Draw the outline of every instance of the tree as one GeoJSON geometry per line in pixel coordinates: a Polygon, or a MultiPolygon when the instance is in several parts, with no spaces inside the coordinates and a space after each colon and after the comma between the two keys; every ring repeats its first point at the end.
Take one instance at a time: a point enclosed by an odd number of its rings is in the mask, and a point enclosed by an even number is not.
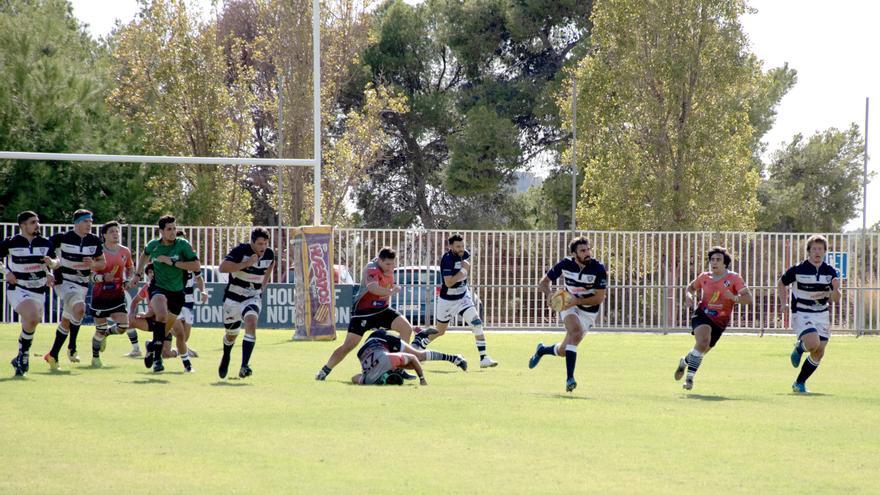
{"type": "MultiPolygon", "coordinates": [[[[108,99],[125,122],[127,131],[148,154],[187,156],[248,156],[250,151],[250,115],[242,110],[248,107],[250,95],[242,85],[230,87],[225,84],[225,60],[215,24],[198,19],[184,0],[154,0],[144,3],[136,19],[116,31],[110,38],[116,84],[108,99]]],[[[173,211],[183,224],[251,224],[249,197],[241,188],[245,173],[241,168],[210,165],[161,166],[162,173],[146,185],[157,195],[152,201],[156,210],[173,211]]]]}
{"type": "Polygon", "coordinates": [[[362,218],[366,225],[421,226],[435,228],[460,225],[463,206],[480,211],[499,209],[512,192],[513,171],[524,169],[532,157],[541,152],[552,151],[565,137],[552,96],[563,66],[576,60],[581,41],[588,35],[591,2],[538,0],[514,2],[498,0],[430,1],[413,7],[399,0],[388,0],[375,10],[372,41],[363,54],[363,62],[375,87],[385,86],[406,99],[407,113],[390,112],[383,115],[383,130],[390,140],[385,154],[369,169],[370,182],[357,189],[358,206],[364,210],[362,218]]]}
{"type": "Polygon", "coordinates": [[[848,221],[859,214],[858,208],[861,202],[863,168],[862,163],[864,142],[858,127],[854,123],[848,130],[831,128],[805,139],[801,134],[795,135],[790,143],[775,153],[767,169],[768,175],[759,188],[761,210],[758,219],[759,230],[790,232],[840,232],[848,221]]]}
{"type": "MultiPolygon", "coordinates": [[[[593,15],[593,53],[582,61],[575,72],[578,83],[578,160],[584,175],[578,206],[579,224],[598,229],[644,230],[749,230],[754,229],[760,169],[754,163],[755,149],[773,116],[772,109],[793,81],[794,74],[785,69],[763,73],[759,62],[750,52],[738,18],[747,10],[743,0],[668,0],[652,2],[633,0],[609,0],[600,4],[593,15]]],[[[567,115],[569,92],[564,92],[559,105],[567,115]]]]}
{"type": "MultiPolygon", "coordinates": [[[[51,152],[128,153],[134,144],[122,138],[121,125],[105,104],[104,97],[110,84],[107,50],[89,37],[73,16],[68,2],[60,0],[17,0],[0,3],[0,150],[51,152]]],[[[119,219],[132,222],[144,221],[149,215],[145,199],[150,193],[141,186],[156,174],[156,170],[133,164],[91,164],[59,162],[4,161],[0,163],[0,216],[7,221],[13,220],[18,212],[27,209],[37,210],[44,222],[69,222],[72,212],[81,207],[92,209],[99,219],[119,219]]]]}

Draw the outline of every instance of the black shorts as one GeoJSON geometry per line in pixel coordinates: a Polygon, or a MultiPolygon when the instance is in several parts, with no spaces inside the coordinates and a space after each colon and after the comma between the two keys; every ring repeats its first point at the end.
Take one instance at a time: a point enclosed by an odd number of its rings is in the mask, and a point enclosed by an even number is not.
{"type": "Polygon", "coordinates": [[[725,327],[720,326],[708,317],[702,309],[699,308],[693,312],[691,319],[692,334],[694,334],[694,330],[699,326],[704,325],[708,325],[711,329],[711,335],[709,347],[711,348],[715,346],[725,330],[725,327]]]}
{"type": "Polygon", "coordinates": [[[151,285],[149,288],[149,293],[151,299],[157,295],[161,295],[165,296],[167,303],[167,309],[169,313],[176,316],[180,315],[182,309],[185,303],[185,294],[183,290],[179,291],[170,291],[157,286],[151,285]]]}
{"type": "Polygon", "coordinates": [[[106,318],[115,313],[127,313],[127,305],[128,303],[124,294],[116,297],[110,297],[92,298],[90,305],[90,314],[96,318],[106,318]]]}
{"type": "Polygon", "coordinates": [[[367,331],[377,329],[390,329],[393,321],[397,318],[401,316],[397,311],[388,307],[377,312],[373,310],[364,311],[365,314],[360,314],[356,311],[352,314],[348,329],[348,332],[361,336],[363,336],[367,331]]]}

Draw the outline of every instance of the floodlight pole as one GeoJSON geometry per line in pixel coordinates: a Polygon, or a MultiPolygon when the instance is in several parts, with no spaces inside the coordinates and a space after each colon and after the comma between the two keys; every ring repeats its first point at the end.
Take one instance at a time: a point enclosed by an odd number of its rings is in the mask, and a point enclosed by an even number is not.
{"type": "Polygon", "coordinates": [[[320,0],[313,0],[312,7],[313,51],[313,131],[314,135],[313,142],[314,150],[313,154],[314,160],[314,202],[313,225],[320,225],[322,221],[321,214],[321,120],[320,94],[321,86],[320,63],[320,0]]]}

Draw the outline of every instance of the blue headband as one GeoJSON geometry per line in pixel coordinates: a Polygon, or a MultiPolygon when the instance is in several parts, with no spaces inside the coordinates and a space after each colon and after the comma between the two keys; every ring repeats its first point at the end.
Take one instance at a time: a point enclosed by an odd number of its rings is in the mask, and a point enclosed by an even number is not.
{"type": "Polygon", "coordinates": [[[84,213],[79,216],[74,216],[73,224],[77,224],[86,220],[92,220],[92,214],[88,213],[84,213]]]}

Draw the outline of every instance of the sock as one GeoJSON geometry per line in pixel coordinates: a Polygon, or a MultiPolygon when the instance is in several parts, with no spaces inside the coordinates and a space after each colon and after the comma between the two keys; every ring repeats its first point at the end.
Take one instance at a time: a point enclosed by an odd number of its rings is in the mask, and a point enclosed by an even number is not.
{"type": "Polygon", "coordinates": [[[127,335],[129,339],[134,350],[139,350],[139,344],[137,332],[137,329],[131,328],[127,330],[127,335]]]}
{"type": "Polygon", "coordinates": [[[77,342],[76,342],[80,326],[81,325],[70,323],[70,330],[69,335],[70,337],[68,343],[68,348],[71,353],[75,353],[77,349],[77,342]]]}
{"type": "Polygon", "coordinates": [[[688,378],[693,378],[701,363],[703,356],[704,355],[695,349],[693,349],[686,355],[685,359],[687,366],[687,374],[688,378]]]}
{"type": "Polygon", "coordinates": [[[321,371],[325,377],[331,373],[332,369],[325,365],[321,368],[321,371]]]}
{"type": "Polygon", "coordinates": [[[182,362],[186,370],[191,370],[192,368],[191,363],[189,359],[189,352],[187,352],[183,354],[182,353],[181,358],[182,362]]]}
{"type": "Polygon", "coordinates": [[[29,333],[22,329],[19,339],[19,356],[22,363],[26,365],[29,361],[29,350],[33,341],[34,333],[29,333]]]}
{"type": "Polygon", "coordinates": [[[430,350],[426,350],[425,353],[427,354],[426,361],[439,361],[443,360],[444,361],[455,362],[456,355],[446,354],[441,352],[430,350]]]}
{"type": "Polygon", "coordinates": [[[577,354],[577,346],[572,344],[567,344],[565,350],[565,358],[567,375],[567,379],[573,379],[576,362],[577,354]]]}
{"type": "Polygon", "coordinates": [[[798,351],[802,353],[806,351],[806,349],[804,345],[802,340],[798,340],[796,346],[795,346],[798,351]]]}
{"type": "Polygon", "coordinates": [[[60,325],[56,329],[55,339],[49,354],[57,361],[59,357],[59,353],[69,333],[69,331],[65,329],[60,325]]]}
{"type": "Polygon", "coordinates": [[[255,335],[245,334],[243,338],[242,349],[242,367],[248,366],[250,358],[254,348],[255,344],[255,335]]]}
{"type": "Polygon", "coordinates": [[[543,345],[539,348],[537,353],[539,356],[550,355],[556,355],[556,350],[559,344],[555,344],[553,345],[543,345]]]}
{"type": "Polygon", "coordinates": [[[163,322],[159,322],[153,319],[148,319],[147,322],[153,336],[152,341],[148,344],[147,351],[156,353],[157,357],[161,357],[162,346],[165,339],[165,330],[163,322]],[[149,347],[152,346],[152,349],[149,347]]]}
{"type": "Polygon", "coordinates": [[[481,360],[485,358],[486,356],[486,344],[485,340],[477,340],[476,342],[476,346],[481,360]]]}
{"type": "Polygon", "coordinates": [[[806,381],[813,373],[817,368],[820,364],[813,361],[812,356],[809,356],[804,362],[802,366],[801,370],[796,380],[797,383],[805,383],[806,381]]]}
{"type": "Polygon", "coordinates": [[[100,354],[100,349],[101,343],[105,337],[101,333],[96,333],[92,340],[92,358],[98,358],[100,354]]]}
{"type": "Polygon", "coordinates": [[[227,340],[226,336],[224,336],[223,343],[223,357],[227,360],[230,356],[231,351],[234,345],[234,341],[231,342],[227,340]]]}

